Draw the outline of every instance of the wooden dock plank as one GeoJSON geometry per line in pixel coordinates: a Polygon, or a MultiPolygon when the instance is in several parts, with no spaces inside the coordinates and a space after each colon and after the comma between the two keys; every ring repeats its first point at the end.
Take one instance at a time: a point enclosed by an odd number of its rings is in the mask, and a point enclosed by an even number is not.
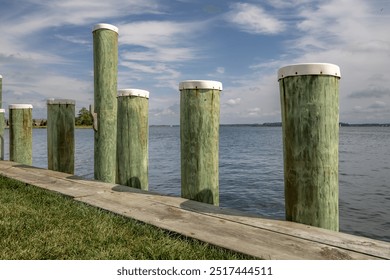
{"type": "Polygon", "coordinates": [[[371,257],[366,255],[334,247],[284,234],[258,228],[253,226],[206,215],[176,207],[154,202],[148,199],[143,199],[143,194],[126,193],[126,195],[113,192],[113,193],[106,192],[90,196],[77,198],[77,200],[129,217],[172,231],[219,246],[258,257],[264,259],[370,259],[371,257]]]}
{"type": "Polygon", "coordinates": [[[181,198],[162,195],[118,185],[83,179],[73,175],[19,164],[6,161],[0,161],[0,171],[1,175],[72,197],[76,200],[122,215],[219,246],[265,259],[390,259],[390,243],[336,232],[285,221],[266,219],[235,210],[225,209],[202,203],[181,198]]]}
{"type": "Polygon", "coordinates": [[[333,246],[348,250],[353,250],[366,253],[365,254],[376,256],[377,255],[384,258],[390,258],[390,250],[389,243],[376,240],[373,243],[373,239],[328,230],[297,223],[287,221],[266,219],[259,216],[249,214],[238,211],[227,209],[221,209],[216,207],[203,205],[193,201],[181,201],[173,197],[161,196],[155,196],[150,198],[152,199],[168,205],[180,207],[192,211],[236,222],[237,223],[246,224],[263,229],[297,237],[300,238],[333,246]]]}
{"type": "MultiPolygon", "coordinates": [[[[108,190],[103,187],[98,184],[93,186],[87,184],[79,182],[75,180],[63,178],[59,178],[58,176],[52,176],[48,175],[48,170],[42,172],[43,169],[32,168],[21,165],[22,166],[9,168],[6,171],[0,170],[0,174],[5,176],[11,178],[36,186],[60,193],[72,197],[72,198],[90,195],[94,194],[98,192],[103,192],[108,190]]],[[[69,178],[70,174],[66,174],[69,178]]],[[[58,173],[58,172],[52,171],[58,173]]]]}

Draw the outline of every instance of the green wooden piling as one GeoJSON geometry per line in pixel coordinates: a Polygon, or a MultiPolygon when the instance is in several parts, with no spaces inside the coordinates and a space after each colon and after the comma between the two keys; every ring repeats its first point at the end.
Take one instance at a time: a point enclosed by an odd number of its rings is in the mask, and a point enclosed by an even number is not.
{"type": "Polygon", "coordinates": [[[47,102],[47,138],[48,160],[48,169],[67,173],[74,174],[74,163],[75,141],[74,137],[75,123],[75,100],[63,99],[49,99],[47,102]]]}
{"type": "Polygon", "coordinates": [[[32,165],[32,110],[33,106],[29,104],[10,104],[9,107],[9,135],[10,139],[9,143],[10,147],[10,160],[16,162],[28,165],[32,165]]]}
{"type": "Polygon", "coordinates": [[[286,220],[292,221],[337,231],[339,230],[338,187],[338,154],[339,132],[339,88],[340,70],[338,66],[332,64],[318,63],[304,64],[292,65],[281,68],[278,72],[282,113],[284,158],[284,172],[286,220]]]}
{"type": "Polygon", "coordinates": [[[180,128],[181,150],[181,197],[216,205],[219,205],[219,171],[218,167],[219,145],[220,98],[220,93],[222,90],[222,83],[214,81],[191,80],[181,82],[179,86],[180,93],[180,128]]]}
{"type": "Polygon", "coordinates": [[[115,184],[116,164],[116,148],[117,126],[117,79],[118,57],[118,28],[112,25],[106,24],[96,24],[93,29],[94,76],[94,124],[94,128],[95,132],[94,137],[94,179],[115,184]]]}
{"type": "Polygon", "coordinates": [[[117,131],[117,175],[116,180],[118,184],[124,185],[145,190],[148,190],[148,104],[149,92],[144,90],[134,89],[124,89],[118,91],[118,108],[117,131]]]}
{"type": "MultiPolygon", "coordinates": [[[[5,122],[5,118],[4,113],[5,115],[5,110],[3,109],[0,109],[0,155],[0,160],[4,160],[4,134],[5,122]]],[[[0,108],[3,106],[2,105],[2,75],[0,75],[0,108]]]]}
{"type": "Polygon", "coordinates": [[[0,77],[0,108],[2,108],[2,79],[3,79],[1,74],[0,77]]]}
{"type": "Polygon", "coordinates": [[[4,109],[0,109],[0,160],[4,160],[4,137],[5,119],[5,111],[4,109]]]}

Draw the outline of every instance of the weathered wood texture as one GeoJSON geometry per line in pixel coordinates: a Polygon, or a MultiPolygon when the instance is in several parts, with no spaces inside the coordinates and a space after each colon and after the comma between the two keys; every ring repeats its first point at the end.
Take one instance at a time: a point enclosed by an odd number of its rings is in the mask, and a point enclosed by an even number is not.
{"type": "Polygon", "coordinates": [[[148,189],[148,133],[149,129],[148,124],[148,99],[143,97],[131,96],[118,96],[118,111],[117,146],[117,176],[116,180],[119,184],[141,189],[146,190],[148,189]]]}
{"type": "Polygon", "coordinates": [[[338,231],[339,227],[338,188],[338,154],[339,132],[339,78],[331,76],[305,75],[287,77],[279,81],[282,113],[284,156],[285,205],[287,220],[338,231]]]}
{"type": "MultiPolygon", "coordinates": [[[[4,136],[5,118],[4,111],[2,112],[0,112],[0,160],[4,160],[4,136]]],[[[0,74],[0,110],[2,107],[2,77],[0,74]]]]}
{"type": "Polygon", "coordinates": [[[47,103],[47,138],[48,160],[48,169],[67,173],[74,174],[74,164],[75,142],[74,134],[75,126],[75,106],[74,102],[69,104],[66,102],[52,102],[52,104],[47,103]]]}
{"type": "Polygon", "coordinates": [[[287,221],[266,219],[238,211],[220,208],[212,205],[189,200],[183,198],[166,196],[118,185],[96,181],[85,180],[79,177],[59,172],[22,165],[7,161],[0,161],[0,175],[11,178],[46,189],[64,194],[82,202],[131,218],[216,245],[264,259],[304,259],[308,260],[317,259],[390,259],[390,243],[328,230],[287,221]]]}
{"type": "Polygon", "coordinates": [[[117,121],[117,85],[118,51],[118,33],[108,29],[98,29],[93,32],[94,74],[94,111],[97,117],[97,129],[94,136],[94,178],[101,181],[114,183],[116,171],[116,153],[117,121]]]}
{"type": "Polygon", "coordinates": [[[181,150],[181,193],[182,197],[212,204],[219,205],[219,171],[218,167],[219,147],[220,96],[220,91],[213,89],[182,89],[180,96],[180,128],[181,150]]]}
{"type": "Polygon", "coordinates": [[[10,148],[10,160],[13,161],[29,165],[32,165],[32,108],[26,109],[9,109],[9,134],[10,140],[9,144],[10,148]]]}
{"type": "Polygon", "coordinates": [[[0,74],[0,108],[2,108],[2,84],[3,84],[2,80],[2,76],[0,74]]]}
{"type": "Polygon", "coordinates": [[[4,137],[5,119],[5,113],[3,109],[0,112],[0,160],[4,160],[4,137]]]}

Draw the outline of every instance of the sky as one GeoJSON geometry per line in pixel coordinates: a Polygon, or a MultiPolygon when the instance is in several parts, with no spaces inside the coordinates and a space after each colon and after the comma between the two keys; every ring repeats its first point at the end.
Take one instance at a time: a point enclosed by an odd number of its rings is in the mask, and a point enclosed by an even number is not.
{"type": "Polygon", "coordinates": [[[340,121],[352,123],[390,123],[390,0],[332,0],[324,1],[294,0],[290,1],[274,0],[229,1],[221,0],[113,0],[107,1],[85,0],[0,0],[0,73],[3,77],[3,107],[8,115],[8,104],[26,103],[34,105],[33,118],[46,118],[46,102],[47,98],[76,99],[76,111],[93,103],[93,61],[92,28],[96,23],[109,23],[119,28],[118,71],[118,88],[135,88],[149,90],[149,123],[153,125],[168,124],[178,124],[180,103],[178,84],[185,80],[213,80],[222,82],[224,88],[221,94],[221,124],[232,124],[276,122],[281,121],[280,98],[276,71],[283,66],[299,63],[333,63],[341,68],[340,93],[340,121]]]}

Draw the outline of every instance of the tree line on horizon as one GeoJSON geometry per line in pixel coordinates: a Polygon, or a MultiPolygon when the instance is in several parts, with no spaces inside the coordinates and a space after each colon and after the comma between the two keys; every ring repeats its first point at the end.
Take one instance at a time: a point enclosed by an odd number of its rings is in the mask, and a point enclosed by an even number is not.
{"type": "MultiPolygon", "coordinates": [[[[92,114],[91,114],[89,110],[84,107],[80,109],[78,114],[76,118],[75,116],[75,125],[78,126],[92,126],[93,122],[92,114]]],[[[32,121],[32,125],[35,127],[46,127],[47,125],[47,119],[33,119],[32,121]]],[[[9,119],[6,119],[5,122],[5,124],[8,128],[9,124],[9,119]]]]}
{"type": "MultiPolygon", "coordinates": [[[[83,107],[79,111],[77,117],[75,117],[75,126],[93,126],[93,118],[91,112],[87,108],[83,107]]],[[[221,124],[221,126],[251,126],[274,127],[279,127],[283,126],[281,122],[270,122],[266,123],[259,124],[261,123],[249,124],[221,124]]],[[[340,122],[339,125],[342,127],[349,126],[354,127],[358,126],[359,127],[379,126],[382,127],[390,127],[390,123],[369,123],[353,124],[344,122],[340,122]]],[[[32,119],[32,123],[34,127],[47,127],[47,119],[32,119]]],[[[4,124],[8,127],[9,125],[9,121],[10,120],[6,119],[4,124]]],[[[153,126],[169,126],[167,125],[150,125],[153,126]]],[[[178,126],[177,124],[173,126],[178,126]]]]}

